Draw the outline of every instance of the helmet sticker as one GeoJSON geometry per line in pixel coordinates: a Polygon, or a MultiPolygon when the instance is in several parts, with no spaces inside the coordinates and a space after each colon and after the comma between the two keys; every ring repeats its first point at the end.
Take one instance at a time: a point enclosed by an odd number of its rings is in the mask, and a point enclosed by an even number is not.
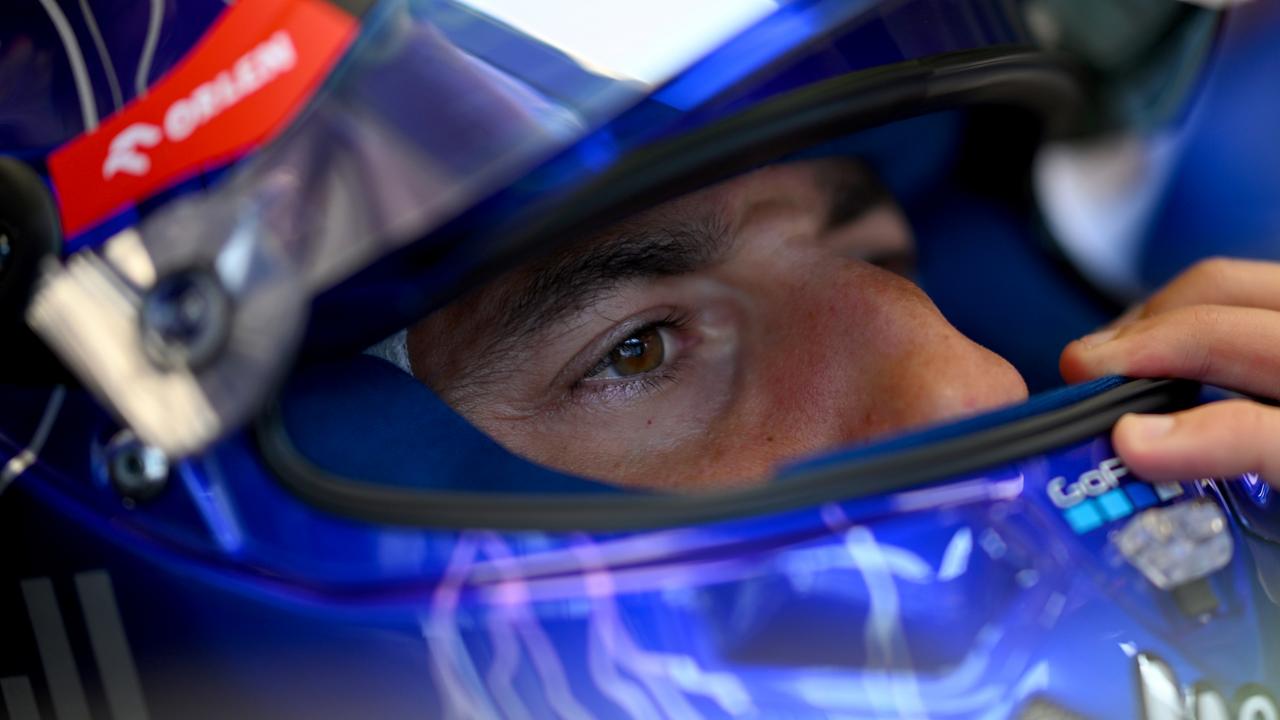
{"type": "Polygon", "coordinates": [[[127,203],[139,201],[203,169],[236,156],[275,134],[302,107],[356,33],[357,20],[323,0],[274,0],[265,13],[261,2],[231,5],[183,62],[142,96],[93,131],[69,142],[50,157],[49,165],[66,235],[71,236],[91,226],[127,203]]]}

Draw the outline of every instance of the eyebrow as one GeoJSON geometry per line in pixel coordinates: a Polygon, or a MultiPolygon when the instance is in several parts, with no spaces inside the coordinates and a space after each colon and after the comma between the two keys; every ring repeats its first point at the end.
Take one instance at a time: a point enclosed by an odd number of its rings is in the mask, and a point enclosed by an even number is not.
{"type": "Polygon", "coordinates": [[[506,333],[524,337],[536,334],[568,315],[590,305],[619,284],[630,280],[684,275],[711,267],[731,250],[732,238],[727,221],[719,212],[711,211],[693,217],[654,222],[648,219],[624,223],[606,234],[575,245],[538,269],[503,305],[501,315],[506,333]]]}
{"type": "MultiPolygon", "coordinates": [[[[597,301],[601,295],[627,280],[676,276],[696,272],[712,266],[732,249],[733,239],[729,222],[717,210],[709,209],[686,218],[652,218],[624,221],[621,225],[562,251],[547,263],[533,271],[532,277],[500,302],[503,331],[507,340],[534,336],[569,315],[597,301]]],[[[827,230],[853,222],[891,198],[891,194],[861,162],[850,158],[831,158],[818,169],[820,179],[828,193],[827,230]]]]}

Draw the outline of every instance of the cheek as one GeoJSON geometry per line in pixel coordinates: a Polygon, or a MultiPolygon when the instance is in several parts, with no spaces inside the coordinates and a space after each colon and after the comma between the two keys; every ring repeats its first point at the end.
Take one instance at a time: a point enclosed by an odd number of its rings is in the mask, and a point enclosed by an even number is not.
{"type": "Polygon", "coordinates": [[[838,260],[834,264],[841,266],[838,271],[807,275],[805,281],[794,283],[788,291],[769,298],[768,307],[758,310],[760,320],[756,336],[747,353],[752,376],[746,387],[748,424],[767,431],[777,452],[796,452],[825,447],[852,436],[863,437],[873,428],[855,422],[864,416],[870,421],[870,406],[885,353],[893,351],[884,341],[893,329],[884,308],[899,302],[898,293],[886,293],[869,265],[838,260]]]}
{"type": "Polygon", "coordinates": [[[663,490],[696,491],[716,486],[724,478],[742,479],[758,476],[733,451],[734,439],[717,430],[732,401],[734,369],[712,357],[699,357],[692,368],[646,398],[628,401],[613,407],[606,405],[575,406],[528,417],[506,419],[472,418],[474,423],[506,448],[534,462],[574,474],[626,486],[663,490]]]}

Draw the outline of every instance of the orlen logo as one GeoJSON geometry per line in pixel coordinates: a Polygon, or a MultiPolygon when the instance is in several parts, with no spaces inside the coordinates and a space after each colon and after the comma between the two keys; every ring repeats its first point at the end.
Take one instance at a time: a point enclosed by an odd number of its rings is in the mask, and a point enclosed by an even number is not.
{"type": "Polygon", "coordinates": [[[186,179],[226,165],[278,134],[309,100],[359,31],[357,19],[329,0],[256,0],[229,4],[191,50],[144,93],[97,126],[50,154],[48,163],[68,241],[105,218],[186,179]]]}
{"type": "Polygon", "coordinates": [[[1068,484],[1067,479],[1061,476],[1052,478],[1047,485],[1047,491],[1050,499],[1058,508],[1067,509],[1079,504],[1088,497],[1100,496],[1119,486],[1119,479],[1130,473],[1117,456],[1102,461],[1097,468],[1081,474],[1076,481],[1068,484]]]}
{"type": "Polygon", "coordinates": [[[138,176],[146,175],[151,169],[151,159],[141,150],[155,148],[166,139],[174,144],[186,140],[198,129],[226,110],[296,66],[298,53],[288,32],[280,30],[246,52],[227,70],[220,72],[210,80],[200,84],[187,96],[172,103],[164,113],[163,128],[150,123],[133,123],[112,138],[102,169],[103,180],[108,180],[120,173],[138,176]]]}

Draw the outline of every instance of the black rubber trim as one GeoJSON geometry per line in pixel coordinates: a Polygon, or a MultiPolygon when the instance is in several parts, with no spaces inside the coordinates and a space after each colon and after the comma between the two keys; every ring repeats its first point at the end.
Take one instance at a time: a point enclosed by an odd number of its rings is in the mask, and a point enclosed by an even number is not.
{"type": "Polygon", "coordinates": [[[1041,120],[1048,136],[1063,136],[1082,130],[1088,121],[1085,111],[1091,81],[1084,68],[1065,56],[1017,45],[949,53],[835,77],[790,92],[718,122],[628,155],[570,196],[524,214],[495,232],[510,248],[537,244],[538,240],[561,239],[604,224],[792,154],[881,125],[942,110],[976,106],[1004,106],[1026,110],[1041,120]]]}
{"type": "Polygon", "coordinates": [[[934,484],[1045,452],[1104,433],[1126,412],[1171,412],[1194,405],[1200,386],[1190,381],[1142,379],[1129,382],[1067,407],[946,441],[871,458],[821,468],[755,488],[712,495],[623,494],[598,496],[527,494],[492,494],[425,491],[383,486],[337,476],[311,464],[290,443],[278,403],[255,425],[255,436],[268,466],[276,472],[283,485],[308,503],[346,517],[383,524],[461,528],[523,529],[558,531],[618,531],[697,524],[739,517],[766,514],[934,484]]]}
{"type": "Polygon", "coordinates": [[[79,381],[25,323],[25,313],[37,281],[45,264],[55,262],[62,248],[63,238],[55,200],[35,169],[14,158],[0,156],[0,234],[6,238],[7,252],[0,260],[0,379],[6,384],[41,386],[55,383],[74,384],[79,381]]]}
{"type": "Polygon", "coordinates": [[[0,156],[0,235],[4,235],[4,254],[0,258],[0,326],[21,321],[42,264],[57,257],[61,249],[62,235],[55,201],[37,173],[29,166],[14,158],[0,156]]]}

